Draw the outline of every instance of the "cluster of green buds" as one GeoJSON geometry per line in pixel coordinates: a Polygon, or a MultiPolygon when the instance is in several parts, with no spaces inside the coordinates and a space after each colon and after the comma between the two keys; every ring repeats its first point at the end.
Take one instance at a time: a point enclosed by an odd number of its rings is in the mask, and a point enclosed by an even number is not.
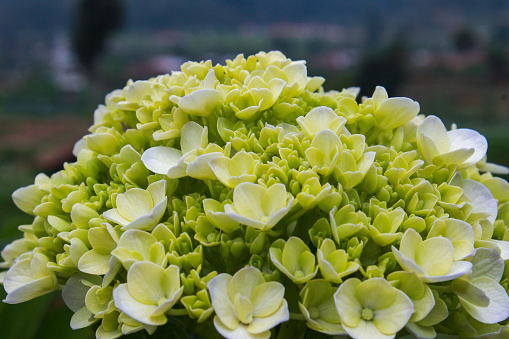
{"type": "Polygon", "coordinates": [[[189,333],[207,327],[207,337],[244,338],[293,338],[289,323],[310,335],[349,336],[356,339],[385,339],[398,337],[435,338],[442,333],[467,338],[501,338],[509,332],[509,265],[509,183],[493,174],[509,174],[508,168],[486,162],[487,140],[474,130],[453,128],[449,132],[438,117],[419,115],[419,103],[405,97],[389,98],[385,89],[378,86],[371,97],[357,98],[359,88],[324,92],[322,77],[308,77],[305,61],[293,61],[276,51],[227,60],[225,66],[208,61],[184,63],[180,71],[143,81],[129,81],[123,89],[111,92],[97,109],[89,134],[76,143],[73,152],[77,160],[51,176],[37,175],[34,184],[13,192],[14,203],[33,218],[32,224],[18,226],[24,237],[3,248],[0,279],[7,293],[4,303],[20,303],[59,289],[68,307],[75,313],[70,322],[73,329],[93,326],[99,339],[114,338],[140,331],[161,333],[165,324],[185,319],[189,333]]]}

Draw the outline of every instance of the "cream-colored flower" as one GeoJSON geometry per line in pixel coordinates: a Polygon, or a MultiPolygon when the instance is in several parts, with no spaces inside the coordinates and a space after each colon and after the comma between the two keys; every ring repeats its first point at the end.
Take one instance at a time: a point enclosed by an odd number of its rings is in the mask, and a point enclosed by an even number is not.
{"type": "Polygon", "coordinates": [[[451,240],[443,237],[437,237],[429,238],[423,241],[420,235],[414,229],[408,229],[403,236],[399,250],[392,246],[392,251],[399,264],[404,270],[414,272],[426,283],[432,283],[452,280],[470,272],[473,263],[466,261],[455,261],[455,251],[451,240]]]}
{"type": "Polygon", "coordinates": [[[4,278],[3,283],[4,288],[7,293],[7,298],[3,301],[10,304],[15,304],[27,301],[58,289],[58,285],[57,278],[54,272],[47,267],[49,260],[44,254],[36,253],[28,253],[27,255],[20,257],[18,261],[8,270],[4,278]]]}
{"type": "Polygon", "coordinates": [[[352,278],[347,280],[342,284],[334,295],[335,304],[341,320],[344,329],[353,339],[387,339],[394,338],[396,333],[402,329],[407,323],[414,311],[414,307],[410,298],[403,292],[395,288],[383,278],[374,278],[362,282],[356,278],[352,278]]]}
{"type": "Polygon", "coordinates": [[[330,108],[325,106],[321,106],[313,109],[307,113],[305,117],[298,117],[296,120],[302,129],[305,134],[309,137],[313,138],[316,134],[326,129],[331,129],[334,133],[339,134],[342,130],[347,121],[344,117],[338,115],[330,108]]]}
{"type": "Polygon", "coordinates": [[[463,168],[473,165],[482,160],[486,153],[487,149],[487,142],[484,136],[473,130],[467,129],[455,129],[448,132],[441,120],[435,116],[427,116],[424,120],[418,127],[417,132],[417,144],[422,155],[428,163],[440,165],[444,164],[449,165],[453,164],[463,168]]]}
{"type": "Polygon", "coordinates": [[[257,228],[264,231],[272,228],[288,213],[292,205],[294,198],[288,199],[286,188],[283,184],[275,184],[267,188],[257,184],[249,183],[243,183],[236,186],[233,195],[233,204],[228,204],[224,206],[226,214],[232,219],[240,223],[257,228]]]}
{"type": "Polygon", "coordinates": [[[179,267],[172,265],[165,269],[151,262],[141,261],[133,264],[130,268],[127,275],[127,283],[121,284],[113,290],[113,295],[116,307],[127,315],[143,324],[160,326],[164,324],[168,321],[165,313],[172,308],[179,299],[183,292],[184,287],[180,284],[179,267]]]}
{"type": "Polygon", "coordinates": [[[116,200],[116,208],[111,209],[103,213],[103,217],[122,226],[122,230],[132,229],[151,230],[158,224],[164,213],[167,205],[166,188],[166,180],[161,180],[148,186],[146,190],[138,188],[133,188],[122,194],[117,195],[116,200]]]}
{"type": "Polygon", "coordinates": [[[253,267],[245,267],[237,272],[234,276],[224,273],[213,278],[208,284],[212,305],[216,314],[214,318],[214,324],[218,332],[226,338],[231,339],[265,339],[270,337],[270,329],[289,319],[288,305],[284,297],[284,286],[276,281],[266,282],[261,272],[253,267]]]}

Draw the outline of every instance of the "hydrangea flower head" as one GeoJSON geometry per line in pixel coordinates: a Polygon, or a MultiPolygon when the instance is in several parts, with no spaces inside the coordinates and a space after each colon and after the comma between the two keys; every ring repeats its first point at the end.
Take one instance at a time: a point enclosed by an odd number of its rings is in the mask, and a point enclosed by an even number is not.
{"type": "Polygon", "coordinates": [[[323,77],[309,75],[305,60],[291,60],[278,50],[246,56],[242,54],[219,65],[210,60],[184,63],[179,70],[146,80],[128,81],[125,87],[111,92],[94,112],[94,124],[72,150],[77,159],[51,175],[37,174],[34,183],[11,194],[17,207],[32,217],[31,222],[18,228],[24,234],[1,250],[0,281],[6,291],[5,303],[17,304],[61,289],[65,303],[74,313],[69,323],[73,330],[93,326],[97,339],[111,339],[141,331],[163,337],[183,331],[196,338],[220,337],[246,339],[341,336],[357,339],[384,339],[409,336],[428,339],[447,334],[467,338],[507,337],[509,312],[507,261],[509,257],[509,183],[495,174],[508,174],[509,168],[487,162],[487,140],[478,132],[464,128],[447,129],[438,117],[419,114],[420,104],[410,98],[392,97],[379,85],[370,97],[358,98],[359,87],[325,91],[323,77]]]}

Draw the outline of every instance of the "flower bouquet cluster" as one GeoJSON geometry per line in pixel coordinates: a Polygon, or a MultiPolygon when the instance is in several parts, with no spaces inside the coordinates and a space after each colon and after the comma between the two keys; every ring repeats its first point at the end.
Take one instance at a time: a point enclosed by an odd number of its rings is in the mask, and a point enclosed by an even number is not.
{"type": "Polygon", "coordinates": [[[39,173],[34,184],[14,191],[13,200],[21,210],[34,216],[33,224],[18,227],[25,235],[3,249],[0,278],[7,293],[6,303],[20,303],[61,288],[65,303],[75,313],[70,322],[73,329],[94,326],[97,338],[114,338],[139,331],[160,333],[184,323],[189,331],[205,337],[248,338],[290,337],[340,335],[361,339],[401,337],[433,338],[444,333],[466,338],[508,335],[509,274],[504,265],[509,258],[509,183],[491,173],[507,173],[507,168],[486,162],[487,140],[474,130],[452,128],[449,132],[438,117],[419,115],[419,103],[404,97],[389,98],[384,88],[377,87],[371,98],[357,100],[358,88],[323,92],[323,77],[308,77],[305,62],[289,59],[275,51],[227,60],[225,65],[213,65],[211,61],[184,63],[179,71],[144,81],[129,81],[123,89],[111,92],[95,112],[91,132],[76,144],[73,153],[78,159],[50,177],[39,173]]]}

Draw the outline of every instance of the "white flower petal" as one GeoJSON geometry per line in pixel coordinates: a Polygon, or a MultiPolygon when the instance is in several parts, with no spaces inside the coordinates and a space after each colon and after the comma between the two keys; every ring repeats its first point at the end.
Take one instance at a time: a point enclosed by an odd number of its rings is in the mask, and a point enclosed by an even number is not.
{"type": "Polygon", "coordinates": [[[375,325],[372,321],[368,321],[361,319],[358,326],[354,327],[350,327],[343,325],[344,330],[353,338],[356,339],[392,339],[395,337],[395,334],[386,335],[381,332],[375,325]]]}
{"type": "Polygon", "coordinates": [[[447,136],[449,141],[449,150],[451,151],[459,149],[472,148],[475,150],[474,154],[460,165],[460,168],[468,167],[480,161],[486,154],[488,145],[486,138],[477,132],[473,130],[469,129],[455,129],[447,132],[447,136]]]}
{"type": "Polygon", "coordinates": [[[224,337],[228,339],[266,339],[270,338],[271,331],[267,331],[262,333],[254,334],[248,332],[247,326],[243,324],[239,324],[233,328],[230,328],[225,325],[218,316],[214,316],[214,325],[217,331],[224,337]]]}
{"type": "MultiPolygon", "coordinates": [[[[228,295],[228,287],[232,278],[230,275],[223,273],[215,277],[207,284],[209,291],[212,305],[216,314],[216,318],[221,321],[221,325],[232,330],[236,328],[239,324],[239,321],[236,315],[233,304],[228,295]]],[[[216,323],[215,318],[214,321],[216,323]]]]}
{"type": "Polygon", "coordinates": [[[488,307],[477,307],[460,297],[460,301],[466,311],[475,319],[486,324],[492,324],[506,320],[509,316],[509,297],[503,287],[497,282],[490,278],[482,277],[473,280],[473,283],[484,291],[491,301],[488,307]]]}
{"type": "Polygon", "coordinates": [[[182,152],[177,149],[169,147],[158,146],[147,149],[142,155],[141,159],[146,168],[151,171],[158,174],[166,174],[170,168],[175,167],[182,156],[182,152]]]}
{"type": "Polygon", "coordinates": [[[471,202],[473,206],[473,212],[484,212],[489,214],[488,220],[492,223],[495,223],[498,213],[498,204],[496,200],[491,192],[486,186],[479,182],[474,180],[468,179],[464,179],[462,185],[464,193],[468,198],[471,202]]]}

